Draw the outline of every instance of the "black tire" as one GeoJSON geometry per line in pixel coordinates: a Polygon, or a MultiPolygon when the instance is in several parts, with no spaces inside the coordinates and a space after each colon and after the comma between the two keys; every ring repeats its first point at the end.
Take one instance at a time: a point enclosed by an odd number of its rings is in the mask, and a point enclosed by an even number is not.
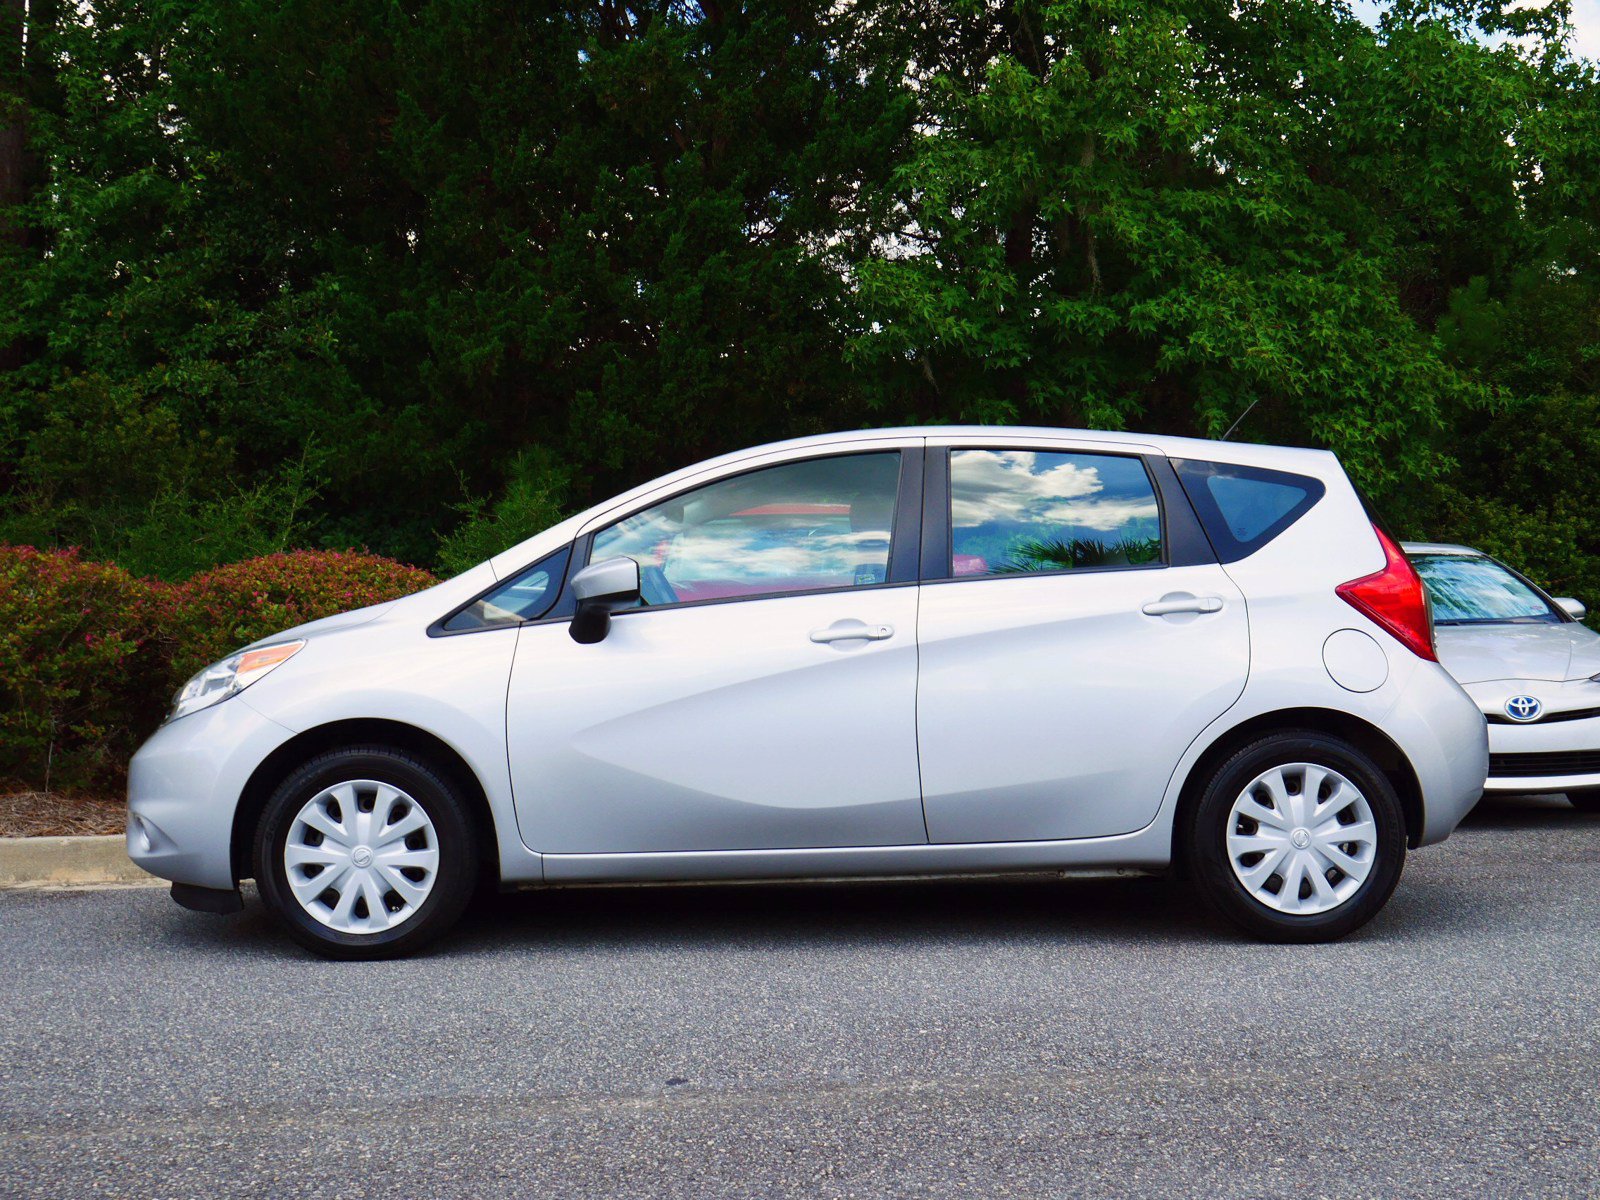
{"type": "Polygon", "coordinates": [[[253,852],[255,876],[262,901],[298,943],[326,957],[348,961],[399,957],[416,951],[455,925],[475,893],[479,871],[477,831],[456,785],[425,761],[405,751],[381,745],[363,745],[322,753],[298,767],[279,785],[265,805],[256,830],[253,852]],[[423,810],[435,830],[439,860],[433,887],[411,915],[386,931],[354,934],[332,928],[307,912],[290,888],[284,850],[295,818],[305,804],[325,789],[352,780],[369,780],[395,786],[423,810]]]}
{"type": "Polygon", "coordinates": [[[1592,788],[1573,791],[1566,793],[1568,801],[1581,812],[1592,814],[1600,814],[1600,788],[1592,788]]]}
{"type": "Polygon", "coordinates": [[[1255,937],[1266,941],[1307,943],[1337,940],[1368,922],[1384,906],[1400,879],[1407,849],[1402,807],[1387,777],[1365,753],[1345,741],[1316,731],[1296,730],[1267,735],[1232,754],[1214,770],[1180,834],[1180,848],[1192,879],[1209,905],[1224,918],[1255,937]],[[1234,803],[1253,780],[1273,767],[1302,762],[1335,769],[1359,789],[1369,805],[1376,828],[1374,862],[1362,885],[1338,906],[1314,915],[1295,915],[1279,911],[1251,895],[1234,871],[1227,850],[1228,825],[1234,803]]]}

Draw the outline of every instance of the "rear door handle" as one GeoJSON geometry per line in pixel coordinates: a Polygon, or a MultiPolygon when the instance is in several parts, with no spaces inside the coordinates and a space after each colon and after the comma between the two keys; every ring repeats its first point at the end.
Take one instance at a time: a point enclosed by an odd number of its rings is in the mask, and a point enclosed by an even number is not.
{"type": "Polygon", "coordinates": [[[1223,606],[1222,598],[1214,596],[1197,597],[1186,593],[1170,593],[1157,600],[1144,604],[1141,610],[1144,614],[1152,616],[1165,616],[1177,614],[1208,614],[1220,611],[1223,606]]]}
{"type": "Polygon", "coordinates": [[[812,631],[809,638],[812,642],[822,644],[852,640],[883,640],[892,637],[894,633],[893,626],[886,624],[876,624],[870,625],[858,620],[850,619],[836,622],[828,627],[812,631]]]}

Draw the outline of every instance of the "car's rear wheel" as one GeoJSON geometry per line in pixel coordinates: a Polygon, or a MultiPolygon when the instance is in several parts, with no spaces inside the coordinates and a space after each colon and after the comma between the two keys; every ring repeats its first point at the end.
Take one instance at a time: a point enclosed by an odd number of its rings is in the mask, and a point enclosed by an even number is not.
{"type": "Polygon", "coordinates": [[[1585,813],[1600,814],[1600,788],[1571,791],[1567,793],[1567,798],[1574,807],[1585,813]]]}
{"type": "Polygon", "coordinates": [[[321,754],[296,769],[276,789],[263,810],[254,844],[255,877],[264,902],[298,942],[326,956],[345,959],[393,958],[416,950],[455,924],[474,892],[477,859],[476,834],[467,808],[454,783],[423,760],[391,747],[361,746],[321,754]]]}
{"type": "Polygon", "coordinates": [[[1220,914],[1255,936],[1272,941],[1312,942],[1338,939],[1367,922],[1384,906],[1401,876],[1406,848],[1403,812],[1389,779],[1365,753],[1343,740],[1310,730],[1267,735],[1232,754],[1211,773],[1185,831],[1183,848],[1203,896],[1220,914]]]}

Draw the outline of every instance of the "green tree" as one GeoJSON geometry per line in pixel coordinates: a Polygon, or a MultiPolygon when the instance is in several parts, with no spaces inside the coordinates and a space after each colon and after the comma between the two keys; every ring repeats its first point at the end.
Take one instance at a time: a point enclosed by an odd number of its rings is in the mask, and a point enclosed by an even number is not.
{"type": "Polygon", "coordinates": [[[1419,226],[1453,234],[1448,217],[1479,216],[1467,233],[1488,244],[1515,227],[1514,190],[1527,182],[1526,164],[1505,146],[1531,67],[1512,49],[1491,50],[1421,15],[1374,32],[1342,6],[1319,3],[1134,4],[1111,0],[992,5],[956,12],[938,44],[966,52],[936,59],[926,82],[929,134],[897,172],[900,235],[859,271],[873,328],[853,349],[917,407],[937,416],[1156,429],[1220,436],[1247,412],[1248,435],[1333,446],[1366,482],[1380,486],[1440,469],[1432,434],[1450,409],[1483,403],[1483,388],[1437,352],[1423,291],[1441,271],[1419,226]]]}
{"type": "Polygon", "coordinates": [[[296,515],[298,537],[430,560],[464,478],[473,496],[505,487],[518,451],[543,450],[598,487],[612,488],[722,448],[849,420],[852,392],[838,370],[849,298],[840,264],[862,245],[854,212],[881,185],[912,118],[899,64],[873,31],[870,5],[528,5],[440,0],[414,5],[196,0],[105,0],[61,23],[50,47],[67,74],[64,109],[37,122],[53,185],[30,215],[54,251],[4,268],[0,335],[35,339],[45,350],[0,379],[0,408],[15,485],[1,532],[117,550],[107,529],[160,523],[157,497],[183,497],[200,513],[244,496],[300,494],[284,465],[305,463],[317,497],[296,515]],[[74,464],[74,438],[125,464],[107,474],[74,464]]]}
{"type": "Polygon", "coordinates": [[[1408,534],[1483,540],[1550,581],[1600,589],[1600,551],[1583,512],[1593,493],[1600,115],[1594,66],[1570,56],[1568,4],[1521,9],[1501,0],[1395,1],[1371,25],[1323,0],[862,0],[858,3],[606,3],[98,0],[85,8],[32,3],[27,62],[0,53],[0,157],[21,145],[29,180],[0,201],[0,539],[74,543],[163,576],[286,545],[356,546],[454,567],[564,510],[718,450],[830,427],[943,419],[1121,427],[1329,446],[1408,534]]]}

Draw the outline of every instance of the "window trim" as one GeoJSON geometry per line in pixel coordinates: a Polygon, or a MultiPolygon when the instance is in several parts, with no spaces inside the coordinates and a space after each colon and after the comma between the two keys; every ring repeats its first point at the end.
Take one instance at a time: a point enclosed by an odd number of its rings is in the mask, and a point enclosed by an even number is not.
{"type": "Polygon", "coordinates": [[[1162,507],[1164,543],[1167,549],[1166,565],[1177,567],[1216,564],[1218,559],[1199,518],[1169,458],[1163,455],[1147,455],[1146,465],[1155,480],[1162,507]]]}
{"type": "MultiPolygon", "coordinates": [[[[786,591],[764,592],[621,609],[611,613],[613,619],[643,612],[665,612],[715,605],[762,600],[792,599],[807,596],[866,592],[917,584],[919,529],[922,504],[924,447],[920,444],[892,443],[882,446],[869,446],[755,464],[708,480],[699,480],[679,491],[659,496],[606,520],[605,524],[578,537],[569,566],[569,577],[589,564],[595,535],[635,515],[707,487],[761,471],[805,463],[870,455],[893,454],[899,457],[894,513],[885,581],[881,583],[786,591]]],[[[568,588],[564,583],[561,599],[565,599],[568,588]]]]}
{"type": "MultiPolygon", "coordinates": [[[[1117,572],[1163,570],[1173,565],[1177,540],[1169,516],[1173,506],[1151,462],[1154,456],[1144,453],[1058,445],[1031,445],[953,443],[929,448],[925,487],[922,547],[922,580],[923,584],[974,583],[989,581],[1079,576],[1117,572]],[[1161,558],[1150,563],[1068,568],[1045,571],[995,573],[957,576],[953,574],[953,521],[952,517],[951,452],[967,450],[996,451],[1025,450],[1037,453],[1130,459],[1140,462],[1157,503],[1160,528],[1161,558]]],[[[1183,561],[1176,565],[1190,565],[1195,530],[1183,527],[1183,561]]],[[[1209,557],[1197,561],[1215,561],[1209,557]]]]}

